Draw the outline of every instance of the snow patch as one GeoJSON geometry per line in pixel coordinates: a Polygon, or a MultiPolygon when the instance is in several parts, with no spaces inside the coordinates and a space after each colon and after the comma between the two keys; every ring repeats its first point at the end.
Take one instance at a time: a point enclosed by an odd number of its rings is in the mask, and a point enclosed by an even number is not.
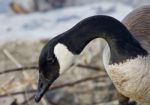
{"type": "Polygon", "coordinates": [[[10,41],[14,41],[18,39],[23,40],[33,40],[44,38],[51,38],[69,29],[83,19],[93,15],[108,15],[117,18],[118,20],[122,20],[132,9],[132,7],[120,3],[110,2],[101,2],[99,3],[82,6],[72,7],[65,8],[43,13],[39,12],[26,15],[22,15],[4,14],[0,14],[0,40],[1,42],[10,41]]]}

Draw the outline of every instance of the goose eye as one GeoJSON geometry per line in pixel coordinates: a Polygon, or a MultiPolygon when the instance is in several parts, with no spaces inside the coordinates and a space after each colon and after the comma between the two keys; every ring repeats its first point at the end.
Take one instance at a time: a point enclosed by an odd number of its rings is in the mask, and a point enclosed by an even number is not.
{"type": "Polygon", "coordinates": [[[52,58],[47,58],[47,62],[53,64],[55,60],[52,58]]]}

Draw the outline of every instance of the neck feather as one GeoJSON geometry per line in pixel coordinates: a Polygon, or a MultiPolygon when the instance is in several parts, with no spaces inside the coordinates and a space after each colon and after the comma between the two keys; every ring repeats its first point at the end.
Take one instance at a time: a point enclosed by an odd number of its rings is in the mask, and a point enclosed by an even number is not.
{"type": "Polygon", "coordinates": [[[125,60],[130,58],[134,58],[138,56],[139,55],[146,56],[147,54],[147,53],[141,46],[137,40],[133,38],[133,37],[131,34],[123,24],[117,20],[111,17],[107,16],[99,15],[100,16],[95,16],[87,18],[83,20],[76,25],[72,28],[66,32],[62,34],[62,36],[60,42],[66,45],[69,50],[75,54],[79,54],[90,41],[96,38],[103,38],[108,44],[110,48],[111,54],[111,61],[117,63],[121,61],[121,62],[125,60]]]}

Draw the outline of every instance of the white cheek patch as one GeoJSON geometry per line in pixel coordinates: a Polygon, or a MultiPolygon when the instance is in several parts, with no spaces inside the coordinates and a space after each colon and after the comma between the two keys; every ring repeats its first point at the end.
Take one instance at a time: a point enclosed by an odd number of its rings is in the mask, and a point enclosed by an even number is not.
{"type": "Polygon", "coordinates": [[[65,71],[63,70],[69,69],[69,65],[70,67],[71,65],[74,61],[75,55],[69,51],[67,47],[64,45],[60,43],[58,43],[54,48],[54,53],[59,63],[60,68],[59,73],[61,74],[65,71]]]}

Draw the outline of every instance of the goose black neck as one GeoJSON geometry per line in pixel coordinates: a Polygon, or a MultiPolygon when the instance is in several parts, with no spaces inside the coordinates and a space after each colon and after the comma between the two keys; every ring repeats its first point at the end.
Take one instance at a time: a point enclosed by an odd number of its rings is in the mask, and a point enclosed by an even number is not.
{"type": "Polygon", "coordinates": [[[102,38],[106,40],[110,48],[111,52],[111,61],[114,63],[122,62],[127,59],[136,57],[139,55],[146,56],[147,54],[147,52],[143,49],[139,43],[131,34],[123,24],[117,20],[113,18],[108,16],[98,15],[99,16],[95,16],[87,18],[83,20],[76,25],[68,31],[62,34],[61,43],[65,44],[68,48],[69,50],[75,54],[79,54],[90,41],[96,38],[102,38]]]}

